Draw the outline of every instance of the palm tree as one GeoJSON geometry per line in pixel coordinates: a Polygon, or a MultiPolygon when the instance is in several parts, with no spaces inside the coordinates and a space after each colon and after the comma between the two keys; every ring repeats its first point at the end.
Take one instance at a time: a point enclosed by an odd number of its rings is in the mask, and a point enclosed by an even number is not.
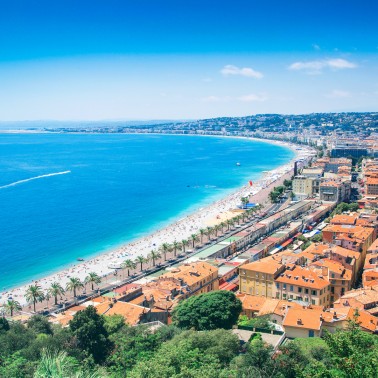
{"type": "Polygon", "coordinates": [[[58,296],[59,296],[63,295],[65,291],[64,290],[62,286],[57,282],[53,282],[48,290],[48,292],[51,296],[55,298],[55,305],[59,304],[58,303],[58,296]]]}
{"type": "Polygon", "coordinates": [[[39,285],[35,284],[36,285],[30,285],[26,291],[25,296],[26,300],[30,303],[31,302],[33,303],[33,307],[35,313],[36,311],[36,305],[37,301],[38,301],[42,302],[44,298],[44,294],[41,287],[39,285]]]}
{"type": "Polygon", "coordinates": [[[227,222],[227,230],[230,230],[230,226],[233,226],[234,224],[234,223],[233,219],[228,219],[227,222]]]}
{"type": "Polygon", "coordinates": [[[130,269],[133,270],[136,268],[136,263],[130,259],[128,259],[124,261],[121,266],[122,266],[123,269],[127,269],[128,271],[128,276],[130,276],[130,269]]]}
{"type": "Polygon", "coordinates": [[[220,223],[221,229],[222,227],[222,231],[223,233],[224,227],[228,226],[227,225],[227,222],[223,221],[220,223]]]}
{"type": "Polygon", "coordinates": [[[161,254],[157,251],[153,250],[152,249],[149,255],[150,261],[151,259],[153,263],[153,267],[155,267],[155,260],[159,259],[161,258],[161,254]]]}
{"type": "Polygon", "coordinates": [[[65,351],[51,351],[44,349],[42,349],[41,357],[39,361],[38,365],[34,374],[34,378],[43,378],[47,377],[56,378],[72,377],[79,378],[99,378],[104,377],[103,371],[99,370],[89,372],[82,370],[78,365],[73,362],[71,357],[69,357],[65,351]]]}
{"type": "Polygon", "coordinates": [[[209,226],[205,229],[207,230],[206,234],[207,234],[209,241],[211,236],[214,232],[214,228],[209,226]]]}
{"type": "Polygon", "coordinates": [[[166,256],[168,252],[169,252],[171,247],[170,244],[166,243],[163,243],[161,247],[164,257],[165,262],[167,260],[166,256]]]}
{"type": "Polygon", "coordinates": [[[72,291],[74,295],[74,298],[76,298],[76,290],[84,287],[84,285],[80,280],[79,278],[74,277],[70,277],[70,278],[66,286],[66,291],[72,291]]]}
{"type": "Polygon", "coordinates": [[[206,231],[205,229],[201,229],[199,230],[200,236],[200,241],[202,245],[203,242],[203,236],[205,235],[206,231]]]}
{"type": "Polygon", "coordinates": [[[248,197],[242,197],[241,200],[243,207],[244,208],[249,202],[249,201],[248,197]]]}
{"type": "Polygon", "coordinates": [[[183,239],[181,242],[182,249],[184,254],[185,254],[185,247],[189,245],[189,241],[187,239],[183,239]]]}
{"type": "Polygon", "coordinates": [[[218,230],[219,232],[222,228],[222,225],[220,224],[216,225],[214,227],[215,236],[218,237],[218,230]]]}
{"type": "Polygon", "coordinates": [[[143,263],[147,262],[149,260],[144,257],[145,256],[140,255],[139,257],[138,255],[135,261],[135,262],[140,264],[140,269],[142,272],[143,268],[143,263]]]}
{"type": "Polygon", "coordinates": [[[22,307],[18,301],[10,300],[8,300],[5,304],[4,306],[6,313],[10,314],[11,318],[12,317],[14,312],[22,310],[22,307]]]}
{"type": "Polygon", "coordinates": [[[101,283],[101,278],[98,274],[94,272],[90,272],[86,278],[85,279],[85,283],[91,283],[92,292],[93,290],[94,292],[94,284],[98,284],[97,285],[101,283]]]}
{"type": "Polygon", "coordinates": [[[172,247],[173,247],[174,255],[176,258],[177,253],[177,249],[181,247],[180,243],[175,240],[173,243],[172,247]]]}
{"type": "Polygon", "coordinates": [[[191,237],[193,250],[195,246],[195,242],[198,241],[198,237],[197,234],[192,234],[191,237]]]}

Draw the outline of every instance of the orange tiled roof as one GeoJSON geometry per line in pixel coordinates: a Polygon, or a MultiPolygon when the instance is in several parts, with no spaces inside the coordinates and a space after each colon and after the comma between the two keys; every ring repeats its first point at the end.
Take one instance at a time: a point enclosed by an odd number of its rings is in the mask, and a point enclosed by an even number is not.
{"type": "Polygon", "coordinates": [[[206,277],[215,273],[218,272],[218,268],[206,262],[199,261],[193,263],[181,265],[173,270],[161,276],[160,278],[171,278],[182,279],[186,284],[190,286],[195,284],[201,281],[206,277]]]}
{"type": "Polygon", "coordinates": [[[366,184],[369,185],[378,185],[378,178],[374,177],[367,177],[366,180],[366,184]]]}
{"type": "Polygon", "coordinates": [[[283,264],[274,260],[270,258],[265,258],[267,259],[263,259],[247,264],[243,265],[240,269],[268,274],[273,274],[277,272],[283,265],[283,264]]]}
{"type": "Polygon", "coordinates": [[[116,303],[110,302],[104,302],[95,307],[99,314],[106,315],[122,315],[124,318],[126,323],[130,325],[135,325],[139,323],[141,319],[142,315],[150,311],[150,309],[140,306],[126,302],[117,301],[116,303]]]}
{"type": "Polygon", "coordinates": [[[289,284],[308,288],[315,289],[322,289],[326,287],[330,284],[327,278],[323,277],[319,277],[315,272],[310,269],[306,267],[293,266],[292,269],[288,269],[278,277],[276,278],[276,282],[289,284]]]}
{"type": "Polygon", "coordinates": [[[330,223],[333,224],[340,224],[340,225],[344,224],[349,225],[353,225],[356,223],[358,216],[356,215],[353,216],[349,215],[341,214],[337,214],[339,215],[336,215],[332,218],[330,223]]]}
{"type": "Polygon", "coordinates": [[[304,250],[303,252],[305,252],[317,255],[324,255],[324,252],[329,249],[329,245],[326,244],[312,243],[309,247],[304,250]]]}
{"type": "Polygon", "coordinates": [[[318,267],[324,266],[328,268],[330,272],[334,273],[340,276],[341,277],[335,277],[337,280],[337,278],[341,278],[345,280],[349,280],[349,282],[352,278],[352,270],[350,269],[345,268],[340,262],[331,260],[327,258],[325,258],[313,263],[312,265],[315,266],[320,266],[318,267]]]}
{"type": "Polygon", "coordinates": [[[285,327],[292,327],[304,329],[316,330],[320,330],[322,322],[321,319],[322,310],[314,309],[307,309],[289,308],[283,321],[282,325],[285,327]]]}

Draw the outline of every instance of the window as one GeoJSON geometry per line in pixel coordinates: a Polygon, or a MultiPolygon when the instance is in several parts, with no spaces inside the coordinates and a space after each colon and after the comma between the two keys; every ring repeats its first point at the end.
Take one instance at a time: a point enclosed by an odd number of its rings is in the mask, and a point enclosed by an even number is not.
{"type": "Polygon", "coordinates": [[[290,285],[290,291],[293,292],[294,290],[294,289],[293,285],[290,285]]]}
{"type": "Polygon", "coordinates": [[[311,293],[313,295],[317,295],[317,290],[312,290],[311,293]]]}
{"type": "Polygon", "coordinates": [[[280,284],[278,283],[276,283],[277,290],[278,289],[280,288],[280,284]]]}
{"type": "Polygon", "coordinates": [[[305,294],[308,294],[309,292],[309,290],[307,289],[305,289],[305,294]]]}
{"type": "Polygon", "coordinates": [[[298,287],[298,293],[302,293],[302,288],[300,287],[298,287]]]}
{"type": "Polygon", "coordinates": [[[315,300],[313,298],[311,301],[312,305],[315,305],[315,300]]]}
{"type": "Polygon", "coordinates": [[[314,330],[309,330],[309,337],[314,337],[314,330]]]}
{"type": "Polygon", "coordinates": [[[283,287],[283,289],[287,290],[286,289],[286,284],[284,282],[283,287]]]}

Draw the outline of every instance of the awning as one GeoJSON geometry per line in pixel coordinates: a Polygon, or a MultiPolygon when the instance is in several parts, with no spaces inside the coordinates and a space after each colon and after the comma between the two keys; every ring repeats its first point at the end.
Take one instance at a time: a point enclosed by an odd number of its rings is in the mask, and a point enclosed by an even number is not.
{"type": "Polygon", "coordinates": [[[301,234],[303,233],[299,232],[292,237],[294,238],[298,238],[296,237],[303,235],[301,234]]]}
{"type": "Polygon", "coordinates": [[[292,243],[293,241],[293,239],[291,238],[289,239],[283,243],[282,242],[281,247],[285,247],[292,243]]]}
{"type": "Polygon", "coordinates": [[[238,287],[238,285],[233,283],[231,284],[230,284],[222,288],[221,290],[234,291],[236,291],[238,287]]]}

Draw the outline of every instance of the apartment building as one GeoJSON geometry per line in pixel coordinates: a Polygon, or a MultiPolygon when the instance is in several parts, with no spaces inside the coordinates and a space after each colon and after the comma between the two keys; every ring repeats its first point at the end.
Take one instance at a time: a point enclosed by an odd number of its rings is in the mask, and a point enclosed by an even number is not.
{"type": "Polygon", "coordinates": [[[365,183],[365,194],[368,196],[374,196],[378,195],[378,177],[367,177],[365,183]]]}
{"type": "Polygon", "coordinates": [[[334,202],[338,203],[340,202],[349,201],[351,192],[351,181],[337,181],[331,180],[333,181],[327,181],[320,183],[319,190],[320,200],[334,202]]]}
{"type": "Polygon", "coordinates": [[[330,283],[327,277],[329,270],[325,271],[323,275],[319,275],[308,267],[303,267],[296,265],[292,265],[288,264],[286,270],[279,275],[275,280],[273,295],[278,299],[302,301],[307,304],[323,306],[329,306],[330,300],[330,283]]]}
{"type": "Polygon", "coordinates": [[[241,293],[249,294],[271,298],[275,298],[274,287],[274,281],[277,276],[285,270],[285,265],[278,261],[270,257],[241,266],[239,270],[239,289],[241,293]]]}
{"type": "Polygon", "coordinates": [[[352,270],[344,267],[340,262],[326,258],[324,258],[313,263],[309,266],[314,270],[314,272],[319,275],[323,275],[327,277],[330,284],[330,300],[329,298],[331,304],[338,299],[348,291],[352,288],[353,276],[352,270]]]}

